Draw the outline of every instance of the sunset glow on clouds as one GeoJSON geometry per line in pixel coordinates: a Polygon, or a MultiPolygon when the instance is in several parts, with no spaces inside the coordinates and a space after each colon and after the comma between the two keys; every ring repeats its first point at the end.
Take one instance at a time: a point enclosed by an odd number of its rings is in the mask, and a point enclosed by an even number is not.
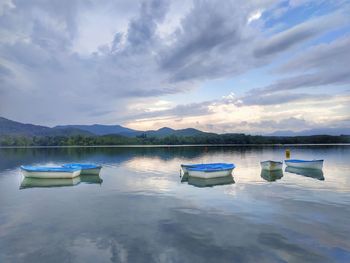
{"type": "Polygon", "coordinates": [[[176,128],[192,127],[213,132],[269,133],[278,130],[291,130],[295,131],[328,127],[335,128],[350,128],[350,31],[349,4],[345,1],[207,1],[203,0],[183,1],[158,0],[146,1],[114,1],[110,0],[94,1],[8,1],[0,1],[0,116],[20,121],[46,125],[69,124],[119,124],[140,130],[155,129],[165,126],[176,128]]]}

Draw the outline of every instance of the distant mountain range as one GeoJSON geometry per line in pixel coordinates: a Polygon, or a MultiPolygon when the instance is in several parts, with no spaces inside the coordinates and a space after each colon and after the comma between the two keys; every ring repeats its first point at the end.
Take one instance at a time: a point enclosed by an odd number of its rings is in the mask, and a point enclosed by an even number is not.
{"type": "Polygon", "coordinates": [[[44,126],[29,124],[25,124],[7,119],[0,116],[0,135],[11,135],[34,136],[69,136],[81,134],[82,135],[93,135],[89,132],[71,127],[61,129],[57,128],[52,128],[44,126]]]}
{"type": "Polygon", "coordinates": [[[143,136],[154,137],[164,137],[172,135],[179,136],[192,136],[204,134],[209,134],[193,128],[181,129],[177,130],[165,127],[155,130],[142,131],[130,129],[119,125],[101,125],[97,124],[91,125],[60,125],[52,128],[44,126],[29,124],[25,124],[0,117],[0,135],[11,135],[34,136],[60,136],[83,135],[88,135],[92,136],[95,135],[99,136],[106,135],[119,135],[129,137],[143,136]]]}
{"type": "MultiPolygon", "coordinates": [[[[98,124],[90,125],[64,125],[56,126],[52,128],[44,126],[29,124],[25,124],[0,117],[0,136],[4,135],[41,136],[63,136],[82,135],[89,136],[118,135],[128,137],[146,136],[147,137],[159,137],[159,138],[173,135],[178,136],[212,135],[215,133],[208,133],[193,128],[181,129],[176,130],[171,128],[165,127],[155,130],[141,131],[128,128],[118,125],[102,125],[98,124]]],[[[339,129],[331,128],[326,128],[324,129],[311,129],[298,132],[290,131],[278,131],[268,134],[263,135],[265,136],[300,136],[323,135],[350,135],[350,129],[346,128],[339,129]]]]}
{"type": "Polygon", "coordinates": [[[303,136],[322,135],[330,135],[334,136],[345,135],[350,135],[350,128],[319,128],[317,129],[310,129],[297,132],[292,131],[288,130],[284,131],[276,131],[272,133],[266,134],[264,135],[267,136],[289,136],[287,137],[294,136],[303,136]]]}

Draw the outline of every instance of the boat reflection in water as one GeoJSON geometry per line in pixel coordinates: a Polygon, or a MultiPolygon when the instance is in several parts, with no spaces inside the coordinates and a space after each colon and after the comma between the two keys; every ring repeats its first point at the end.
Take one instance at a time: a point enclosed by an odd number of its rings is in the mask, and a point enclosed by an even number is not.
{"type": "Polygon", "coordinates": [[[281,170],[268,170],[262,169],[261,172],[260,176],[265,180],[269,182],[273,182],[282,178],[283,176],[283,171],[281,170]]]}
{"type": "Polygon", "coordinates": [[[293,173],[296,174],[320,180],[325,180],[325,178],[323,174],[323,171],[318,169],[314,169],[298,168],[288,166],[287,168],[286,166],[285,172],[293,173]]]}
{"type": "Polygon", "coordinates": [[[25,177],[22,181],[19,189],[34,188],[40,188],[61,187],[74,186],[80,184],[80,183],[93,184],[99,184],[101,185],[103,181],[99,176],[93,175],[89,175],[85,176],[80,176],[73,178],[53,178],[49,179],[37,178],[31,178],[25,177]]]}
{"type": "Polygon", "coordinates": [[[189,176],[186,172],[181,178],[181,182],[186,182],[190,185],[197,187],[211,187],[221,185],[227,185],[234,184],[235,182],[233,176],[231,175],[226,176],[222,177],[212,178],[207,178],[209,179],[195,177],[189,176]]]}

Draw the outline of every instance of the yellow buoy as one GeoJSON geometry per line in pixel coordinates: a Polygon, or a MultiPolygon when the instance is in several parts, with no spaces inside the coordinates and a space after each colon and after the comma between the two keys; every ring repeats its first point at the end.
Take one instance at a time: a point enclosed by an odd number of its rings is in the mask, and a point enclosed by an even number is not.
{"type": "Polygon", "coordinates": [[[289,149],[286,149],[285,153],[285,157],[288,159],[289,159],[291,154],[289,149]]]}

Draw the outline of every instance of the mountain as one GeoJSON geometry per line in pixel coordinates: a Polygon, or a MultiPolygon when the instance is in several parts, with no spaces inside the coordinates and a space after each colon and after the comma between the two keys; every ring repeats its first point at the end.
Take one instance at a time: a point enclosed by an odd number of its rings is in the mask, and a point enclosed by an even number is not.
{"type": "Polygon", "coordinates": [[[145,134],[149,137],[162,137],[174,135],[175,136],[194,136],[206,134],[206,133],[196,129],[192,128],[182,129],[176,130],[171,128],[165,127],[164,127],[157,130],[153,130],[145,131],[144,134],[145,134]]]}
{"type": "Polygon", "coordinates": [[[56,129],[65,129],[70,128],[82,130],[86,131],[95,135],[100,135],[117,134],[130,137],[135,136],[142,133],[143,132],[131,129],[118,125],[103,125],[95,124],[93,125],[62,125],[54,127],[56,129]]]}
{"type": "Polygon", "coordinates": [[[206,133],[196,129],[192,128],[182,129],[176,130],[168,127],[164,127],[157,130],[139,131],[128,128],[118,125],[103,125],[95,124],[93,125],[63,125],[54,127],[57,129],[62,129],[73,128],[87,131],[95,135],[108,135],[115,134],[124,136],[129,137],[133,137],[145,135],[148,137],[163,137],[172,135],[181,136],[193,136],[202,134],[206,134],[206,133]]]}
{"type": "Polygon", "coordinates": [[[350,135],[350,128],[320,128],[316,129],[310,129],[297,132],[292,131],[288,130],[284,131],[276,131],[272,133],[265,135],[272,136],[284,136],[282,137],[291,136],[303,136],[322,135],[331,135],[335,136],[342,135],[350,135]]]}
{"type": "Polygon", "coordinates": [[[7,119],[0,116],[0,135],[31,136],[68,136],[81,134],[82,135],[91,135],[91,133],[81,130],[73,128],[57,129],[44,126],[29,124],[25,124],[7,119]]]}
{"type": "MultiPolygon", "coordinates": [[[[162,138],[168,136],[182,136],[184,137],[206,135],[217,135],[214,133],[208,133],[193,128],[181,129],[176,130],[168,127],[164,127],[157,130],[140,131],[128,128],[118,125],[102,125],[98,124],[90,125],[62,125],[51,128],[44,126],[29,124],[25,124],[0,117],[0,135],[8,135],[39,136],[61,136],[84,135],[95,135],[99,136],[106,135],[118,135],[131,138],[141,136],[162,138]]],[[[263,134],[266,136],[277,136],[281,137],[296,136],[327,135],[332,135],[336,136],[341,135],[350,135],[350,128],[323,128],[321,129],[311,129],[298,132],[290,131],[278,131],[268,134],[263,134]]]]}
{"type": "Polygon", "coordinates": [[[85,135],[98,135],[96,136],[109,135],[114,134],[129,137],[136,137],[141,135],[145,135],[148,137],[163,137],[172,135],[181,136],[194,136],[206,133],[196,129],[192,128],[182,129],[176,130],[171,128],[165,127],[155,130],[141,131],[135,130],[118,125],[102,125],[98,124],[90,125],[62,125],[56,126],[52,128],[44,126],[29,124],[25,124],[0,117],[0,135],[11,135],[34,136],[56,136],[85,135]]]}

